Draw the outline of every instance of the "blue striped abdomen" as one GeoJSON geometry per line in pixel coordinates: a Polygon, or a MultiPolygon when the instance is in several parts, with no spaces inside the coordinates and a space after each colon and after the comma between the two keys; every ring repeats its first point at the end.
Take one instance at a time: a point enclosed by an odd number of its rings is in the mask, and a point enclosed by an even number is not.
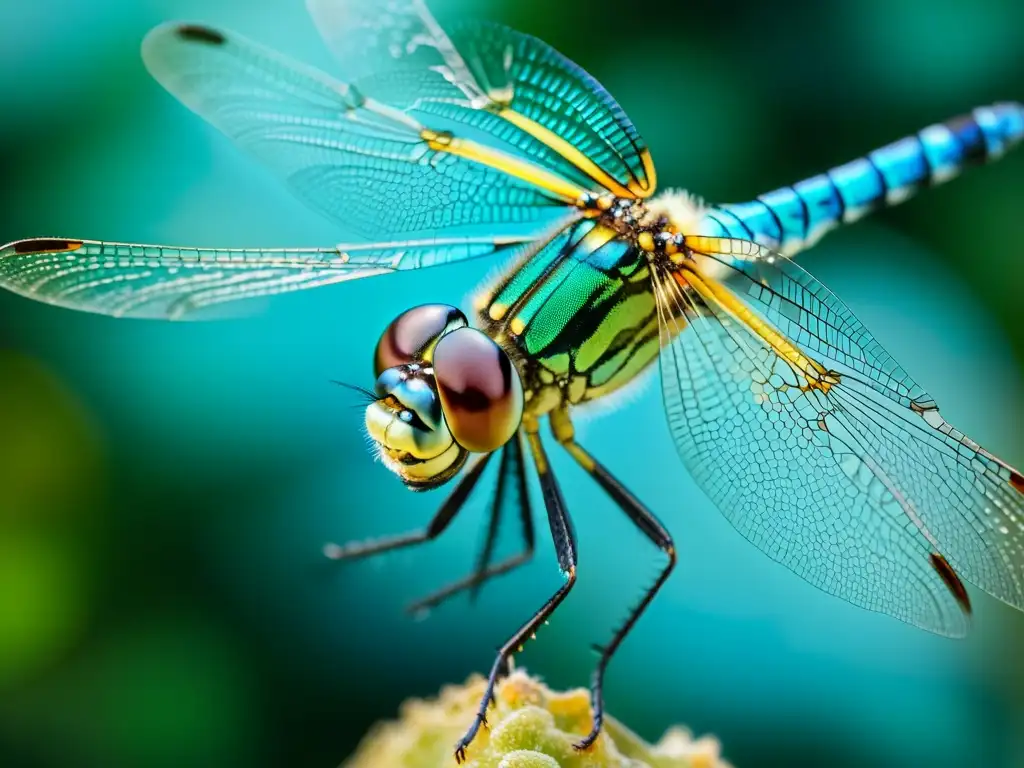
{"type": "Polygon", "coordinates": [[[849,223],[880,207],[897,204],[913,195],[919,188],[941,183],[954,177],[966,166],[980,164],[996,159],[1024,137],[1024,104],[1001,103],[975,109],[969,114],[927,127],[919,132],[874,151],[863,157],[797,183],[764,194],[749,202],[716,206],[708,210],[702,223],[702,234],[750,239],[789,254],[810,246],[828,231],[842,223],[849,223]]]}

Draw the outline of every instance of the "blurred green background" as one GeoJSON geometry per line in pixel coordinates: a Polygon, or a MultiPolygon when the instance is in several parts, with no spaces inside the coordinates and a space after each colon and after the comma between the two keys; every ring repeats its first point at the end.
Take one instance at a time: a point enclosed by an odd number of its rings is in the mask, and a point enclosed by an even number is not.
{"type": "MultiPolygon", "coordinates": [[[[425,301],[462,302],[494,265],[469,264],[276,298],[255,319],[209,324],[135,323],[82,315],[0,294],[0,765],[20,767],[333,766],[350,753],[363,731],[411,695],[426,695],[490,664],[495,646],[550,593],[559,576],[545,537],[533,565],[485,590],[475,608],[462,599],[418,623],[403,615],[403,604],[469,569],[483,531],[484,494],[434,545],[338,569],[320,560],[321,544],[421,526],[444,494],[409,494],[365,451],[359,409],[330,379],[370,384],[370,356],[380,330],[404,308],[425,301]]],[[[817,592],[742,540],[697,490],[675,457],[653,383],[618,412],[583,425],[585,442],[671,526],[681,566],[610,668],[608,708],[650,739],[676,721],[719,736],[736,766],[1024,766],[1024,617],[973,590],[977,621],[969,640],[948,642],[817,592]]],[[[470,14],[502,21],[546,39],[598,77],[626,108],[652,148],[663,186],[683,186],[714,200],[737,200],[801,178],[980,103],[1024,97],[1024,4],[1013,0],[849,0],[842,2],[623,3],[616,0],[461,0],[439,5],[442,20],[470,14]]],[[[336,232],[150,80],[139,59],[139,42],[151,25],[183,17],[233,29],[325,68],[331,62],[299,0],[34,0],[0,4],[0,155],[3,165],[0,241],[42,235],[222,246],[332,244],[336,232]]],[[[1018,293],[1024,274],[1024,151],[830,238],[803,262],[838,292],[943,406],[948,419],[1012,463],[1024,464],[1024,305],[1018,293]]],[[[555,459],[579,529],[581,582],[567,603],[519,660],[556,687],[584,685],[594,660],[588,643],[602,641],[655,570],[654,553],[580,473],[560,456],[555,459]]]]}

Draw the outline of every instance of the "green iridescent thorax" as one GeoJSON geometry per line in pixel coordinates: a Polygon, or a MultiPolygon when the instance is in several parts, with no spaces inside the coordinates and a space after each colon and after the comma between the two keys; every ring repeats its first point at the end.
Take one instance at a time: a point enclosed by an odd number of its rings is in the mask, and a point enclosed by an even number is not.
{"type": "Polygon", "coordinates": [[[482,328],[506,349],[519,368],[525,390],[527,411],[542,415],[565,402],[576,404],[592,400],[617,390],[637,377],[657,356],[659,349],[658,316],[651,286],[647,254],[637,246],[632,225],[604,217],[580,220],[567,227],[536,253],[515,265],[478,299],[477,307],[482,328]]]}

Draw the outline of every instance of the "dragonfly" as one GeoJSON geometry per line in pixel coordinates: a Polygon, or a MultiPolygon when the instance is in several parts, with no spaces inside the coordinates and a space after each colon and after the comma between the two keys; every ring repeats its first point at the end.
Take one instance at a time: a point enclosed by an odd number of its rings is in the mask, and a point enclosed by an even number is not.
{"type": "Polygon", "coordinates": [[[530,484],[536,476],[562,579],[550,596],[498,650],[475,718],[454,751],[460,763],[485,720],[494,689],[523,645],[555,611],[577,582],[578,548],[569,508],[545,446],[554,439],[664,557],[658,576],[601,650],[592,680],[593,725],[575,747],[590,748],[602,730],[604,678],[609,662],[677,564],[676,546],[665,524],[575,438],[573,415],[659,370],[667,425],[684,466],[738,531],[766,554],[829,594],[941,635],[963,636],[972,610],[964,579],[1013,607],[1024,609],[1024,476],[943,419],[933,398],[891,357],[841,299],[792,260],[831,230],[1001,156],[1024,137],[1024,105],[1010,102],[986,106],[929,127],[836,168],[737,204],[709,204],[686,192],[659,193],[652,155],[629,117],[595,79],[542,41],[496,24],[474,21],[442,26],[420,0],[307,0],[308,10],[337,60],[341,80],[234,34],[198,24],[164,24],[148,34],[142,49],[145,66],[167,90],[275,172],[306,202],[338,224],[348,241],[317,248],[236,249],[175,247],[48,237],[18,241],[0,248],[0,285],[37,301],[116,317],[181,319],[202,316],[226,303],[472,260],[506,265],[465,311],[442,303],[414,306],[385,328],[374,351],[375,384],[367,391],[366,429],[383,463],[413,491],[455,484],[424,529],[325,549],[335,560],[352,560],[439,538],[494,464],[487,540],[471,574],[417,603],[429,608],[530,561],[536,541],[530,484]],[[522,553],[496,562],[493,538],[503,515],[517,515],[522,553]]]}

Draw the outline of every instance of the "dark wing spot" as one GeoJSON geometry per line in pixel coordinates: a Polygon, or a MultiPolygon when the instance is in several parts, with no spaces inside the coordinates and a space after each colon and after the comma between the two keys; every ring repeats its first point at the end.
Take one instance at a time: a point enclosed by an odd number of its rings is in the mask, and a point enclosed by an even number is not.
{"type": "Polygon", "coordinates": [[[1010,482],[1011,486],[1015,488],[1020,493],[1024,494],[1024,476],[1015,471],[1011,471],[1010,482]]]}
{"type": "Polygon", "coordinates": [[[956,599],[965,614],[970,615],[972,610],[969,596],[962,582],[944,556],[934,553],[930,555],[932,565],[956,599]]]}
{"type": "Polygon", "coordinates": [[[14,255],[26,255],[56,252],[64,252],[75,251],[84,244],[80,241],[51,239],[27,239],[13,244],[14,255]]]}
{"type": "Polygon", "coordinates": [[[226,41],[225,36],[216,30],[206,27],[198,25],[181,25],[176,30],[179,37],[187,41],[196,42],[214,45],[223,45],[226,41]]]}

